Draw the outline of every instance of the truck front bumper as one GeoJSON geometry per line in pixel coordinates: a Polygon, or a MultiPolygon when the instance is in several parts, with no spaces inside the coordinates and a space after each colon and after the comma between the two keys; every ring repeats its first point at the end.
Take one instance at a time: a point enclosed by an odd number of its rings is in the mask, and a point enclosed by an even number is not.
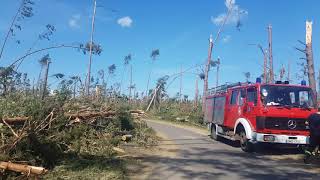
{"type": "Polygon", "coordinates": [[[260,142],[273,143],[290,144],[296,144],[300,145],[309,144],[309,136],[297,135],[288,135],[270,134],[258,133],[254,133],[252,138],[251,141],[254,142],[260,142]]]}

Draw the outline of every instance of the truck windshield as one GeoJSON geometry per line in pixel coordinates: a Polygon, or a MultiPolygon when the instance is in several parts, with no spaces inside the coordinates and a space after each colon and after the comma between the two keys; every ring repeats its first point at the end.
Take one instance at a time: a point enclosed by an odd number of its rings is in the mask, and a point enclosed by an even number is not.
{"type": "Polygon", "coordinates": [[[314,107],[313,97],[312,90],[309,88],[305,87],[287,86],[265,85],[261,87],[261,97],[263,101],[264,104],[268,106],[279,106],[296,107],[307,108],[314,107]]]}

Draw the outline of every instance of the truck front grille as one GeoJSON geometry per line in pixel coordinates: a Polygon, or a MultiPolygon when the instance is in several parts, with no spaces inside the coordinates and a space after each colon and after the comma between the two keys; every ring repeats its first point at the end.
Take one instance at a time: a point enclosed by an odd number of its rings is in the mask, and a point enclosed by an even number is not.
{"type": "Polygon", "coordinates": [[[305,123],[306,121],[306,119],[296,118],[292,118],[274,117],[257,117],[256,121],[257,129],[259,130],[263,129],[278,130],[296,130],[300,131],[307,130],[307,127],[305,123]]]}

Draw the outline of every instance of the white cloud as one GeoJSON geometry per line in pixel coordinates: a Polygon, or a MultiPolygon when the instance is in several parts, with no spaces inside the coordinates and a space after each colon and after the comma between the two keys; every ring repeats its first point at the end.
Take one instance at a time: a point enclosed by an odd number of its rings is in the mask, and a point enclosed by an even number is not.
{"type": "MultiPolygon", "coordinates": [[[[225,5],[228,11],[230,11],[230,14],[226,22],[226,24],[236,25],[239,21],[247,16],[248,16],[248,11],[241,8],[240,7],[240,6],[236,4],[235,0],[225,0],[225,5]]],[[[227,15],[226,13],[222,13],[215,17],[211,16],[211,21],[216,25],[220,25],[222,24],[224,20],[227,15]]]]}
{"type": "Polygon", "coordinates": [[[69,24],[68,22],[69,26],[69,27],[74,28],[80,28],[80,26],[79,22],[81,18],[80,14],[77,14],[73,15],[69,20],[69,24]]]}
{"type": "Polygon", "coordinates": [[[231,36],[229,35],[227,35],[223,37],[222,40],[223,43],[227,43],[231,40],[231,36]]]}
{"type": "Polygon", "coordinates": [[[117,20],[117,22],[120,26],[125,27],[131,27],[132,26],[133,20],[128,16],[124,17],[123,17],[117,20]]]}

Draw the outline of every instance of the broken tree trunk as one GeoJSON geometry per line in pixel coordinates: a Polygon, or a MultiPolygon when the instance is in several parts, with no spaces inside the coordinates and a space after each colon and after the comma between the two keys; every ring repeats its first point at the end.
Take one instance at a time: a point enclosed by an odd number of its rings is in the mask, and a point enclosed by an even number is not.
{"type": "Polygon", "coordinates": [[[153,101],[155,101],[155,97],[159,87],[161,86],[159,86],[155,88],[153,96],[146,110],[146,111],[150,111],[149,110],[151,106],[153,101]]]}
{"type": "Polygon", "coordinates": [[[1,161],[0,164],[0,168],[6,170],[8,170],[21,173],[23,174],[27,174],[42,175],[49,171],[42,167],[31,166],[27,165],[19,164],[9,162],[5,162],[1,161]]]}
{"type": "Polygon", "coordinates": [[[210,67],[210,63],[212,54],[213,42],[212,35],[210,35],[209,41],[208,58],[206,63],[204,75],[205,75],[204,80],[203,96],[202,99],[202,110],[203,114],[205,110],[204,106],[205,108],[205,102],[207,94],[208,86],[208,79],[210,67]]]}
{"type": "Polygon", "coordinates": [[[315,71],[314,68],[313,52],[312,49],[312,22],[308,21],[306,21],[306,51],[305,49],[307,62],[308,69],[308,73],[309,85],[312,89],[315,95],[317,94],[316,89],[315,71]]]}

